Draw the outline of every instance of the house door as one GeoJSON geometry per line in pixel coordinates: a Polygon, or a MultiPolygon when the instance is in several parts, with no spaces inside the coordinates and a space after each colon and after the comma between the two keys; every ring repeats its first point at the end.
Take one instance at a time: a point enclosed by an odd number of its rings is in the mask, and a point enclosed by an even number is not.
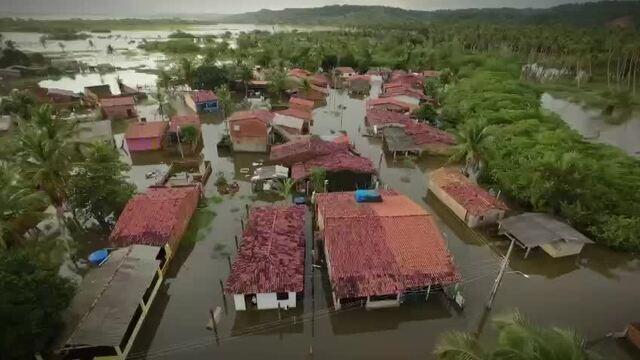
{"type": "Polygon", "coordinates": [[[126,110],[127,114],[128,119],[129,118],[133,117],[133,114],[132,109],[128,109],[126,110]]]}

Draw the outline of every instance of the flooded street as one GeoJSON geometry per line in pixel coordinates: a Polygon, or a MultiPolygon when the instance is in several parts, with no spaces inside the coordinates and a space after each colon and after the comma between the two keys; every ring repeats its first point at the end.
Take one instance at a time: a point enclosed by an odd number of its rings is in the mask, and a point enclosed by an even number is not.
{"type": "MultiPolygon", "coordinates": [[[[233,260],[236,250],[234,236],[241,234],[241,218],[245,212],[245,206],[280,200],[276,196],[266,199],[251,194],[249,176],[240,170],[249,167],[250,172],[267,158],[267,154],[235,154],[230,157],[220,157],[215,145],[225,131],[221,119],[210,118],[203,123],[204,159],[213,161],[214,175],[219,171],[240,184],[240,192],[232,196],[224,195],[221,201],[212,197],[218,194],[211,179],[207,185],[208,207],[199,210],[136,341],[129,359],[189,359],[224,358],[243,359],[264,358],[293,359],[307,358],[392,359],[433,359],[432,352],[439,335],[446,330],[477,331],[492,284],[498,270],[500,256],[507,251],[507,241],[488,237],[469,229],[426,192],[425,176],[431,170],[443,165],[446,159],[426,155],[419,159],[382,158],[380,176],[383,182],[407,195],[436,215],[439,225],[463,275],[462,287],[467,307],[459,312],[438,294],[432,294],[426,303],[423,297],[410,300],[399,308],[371,311],[356,309],[331,310],[327,276],[316,269],[312,272],[309,259],[306,265],[306,280],[303,306],[283,313],[280,321],[277,311],[235,313],[230,296],[223,300],[220,284],[229,274],[228,255],[233,260]],[[209,309],[223,308],[223,315],[218,326],[218,337],[206,329],[209,309]]],[[[505,276],[491,314],[517,308],[540,324],[574,327],[589,339],[599,339],[608,332],[622,330],[629,322],[637,319],[640,273],[640,259],[632,255],[612,252],[598,246],[588,246],[579,257],[553,259],[541,251],[534,251],[525,261],[521,250],[514,252],[510,272],[505,276]],[[514,271],[529,274],[528,279],[514,271]]],[[[320,136],[345,129],[358,150],[377,165],[381,155],[381,140],[358,135],[364,128],[364,101],[351,98],[335,90],[325,106],[315,110],[312,132],[320,136]],[[347,106],[342,115],[337,110],[339,105],[347,106]]],[[[607,339],[594,347],[609,358],[632,358],[625,343],[607,339]]],[[[482,331],[482,340],[491,340],[492,328],[488,322],[482,331]]],[[[311,241],[309,224],[308,249],[311,241]]]]}
{"type": "Polygon", "coordinates": [[[542,107],[557,114],[573,129],[589,140],[604,143],[615,146],[619,148],[628,154],[636,157],[640,156],[640,114],[631,114],[619,124],[608,123],[601,110],[588,108],[580,104],[570,102],[561,98],[557,98],[548,93],[544,93],[541,98],[542,107]]]}

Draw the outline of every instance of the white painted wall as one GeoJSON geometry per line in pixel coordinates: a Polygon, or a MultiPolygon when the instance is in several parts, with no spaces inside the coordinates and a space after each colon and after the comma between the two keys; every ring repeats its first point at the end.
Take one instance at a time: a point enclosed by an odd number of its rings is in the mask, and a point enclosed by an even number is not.
{"type": "Polygon", "coordinates": [[[277,300],[276,293],[265,293],[257,294],[257,307],[259,310],[270,309],[277,309],[279,303],[281,309],[296,308],[296,292],[289,292],[288,295],[289,295],[288,300],[277,300]]]}
{"type": "Polygon", "coordinates": [[[236,311],[242,311],[246,310],[246,306],[244,296],[244,294],[234,294],[233,297],[234,299],[234,303],[236,311]]]}

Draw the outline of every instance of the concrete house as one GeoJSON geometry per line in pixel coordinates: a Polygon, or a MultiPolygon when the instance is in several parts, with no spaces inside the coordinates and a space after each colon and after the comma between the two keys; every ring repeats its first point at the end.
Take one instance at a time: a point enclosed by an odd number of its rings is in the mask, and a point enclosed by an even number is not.
{"type": "Polygon", "coordinates": [[[348,85],[350,93],[361,94],[365,94],[369,93],[371,86],[371,77],[367,75],[354,75],[348,78],[348,85]]]}
{"type": "Polygon", "coordinates": [[[305,231],[305,206],[293,205],[295,206],[269,206],[255,207],[251,209],[247,225],[243,233],[243,239],[226,284],[225,292],[233,296],[236,311],[274,309],[280,308],[286,310],[297,306],[296,300],[298,296],[304,289],[305,231]]]}
{"type": "Polygon", "coordinates": [[[101,113],[103,118],[112,120],[123,119],[128,119],[132,118],[137,117],[137,113],[135,105],[135,101],[133,96],[124,96],[122,97],[117,97],[103,98],[99,100],[101,113]]]}
{"type": "Polygon", "coordinates": [[[337,67],[334,69],[334,73],[338,76],[344,79],[350,78],[352,76],[356,75],[356,71],[351,67],[346,67],[342,66],[344,67],[337,67]]]}
{"type": "Polygon", "coordinates": [[[257,110],[253,111],[242,111],[234,113],[228,118],[230,137],[234,151],[243,152],[267,152],[269,143],[269,134],[274,114],[265,110],[257,110]]]}
{"type": "Polygon", "coordinates": [[[110,97],[114,96],[108,83],[103,85],[100,85],[85,87],[84,90],[85,101],[89,104],[93,106],[98,105],[101,99],[110,97]]]}
{"type": "Polygon", "coordinates": [[[433,216],[407,197],[394,191],[381,191],[381,202],[357,202],[353,192],[320,193],[316,197],[317,223],[322,238],[319,246],[323,248],[329,277],[334,308],[339,309],[345,306],[364,306],[369,309],[399,306],[406,293],[420,291],[427,297],[431,291],[459,282],[461,277],[433,216]]]}
{"type": "Polygon", "coordinates": [[[210,90],[195,90],[188,94],[184,94],[185,102],[188,107],[195,112],[199,113],[204,112],[215,112],[219,110],[218,98],[214,92],[210,90]]]}
{"type": "Polygon", "coordinates": [[[504,203],[478,185],[474,183],[461,173],[459,169],[450,167],[448,168],[440,168],[429,173],[428,178],[428,189],[454,213],[458,217],[466,223],[469,227],[473,228],[484,225],[494,224],[503,219],[508,208],[504,203]]]}
{"type": "Polygon", "coordinates": [[[418,108],[418,106],[414,104],[408,103],[390,97],[373,99],[367,101],[366,106],[367,109],[378,109],[403,113],[413,112],[412,111],[418,108]]]}
{"type": "Polygon", "coordinates": [[[127,144],[127,148],[131,152],[158,150],[162,149],[165,135],[167,131],[168,122],[137,122],[129,125],[129,126],[125,134],[125,140],[127,144]]]}

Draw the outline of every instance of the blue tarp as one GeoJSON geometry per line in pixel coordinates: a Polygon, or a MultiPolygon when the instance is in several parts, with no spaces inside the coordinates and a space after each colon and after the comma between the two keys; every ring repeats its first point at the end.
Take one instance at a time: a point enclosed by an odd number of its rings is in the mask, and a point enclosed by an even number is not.
{"type": "Polygon", "coordinates": [[[379,192],[378,192],[374,190],[356,190],[355,193],[355,198],[356,202],[360,203],[363,202],[382,202],[382,198],[379,192]]]}

